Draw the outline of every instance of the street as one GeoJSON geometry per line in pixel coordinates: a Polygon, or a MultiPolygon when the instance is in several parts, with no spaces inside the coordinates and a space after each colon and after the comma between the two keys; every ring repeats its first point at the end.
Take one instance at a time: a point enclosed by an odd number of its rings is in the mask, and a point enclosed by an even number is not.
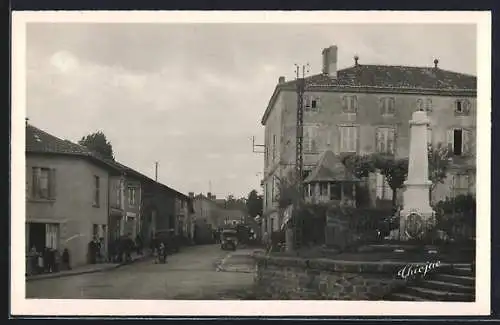
{"type": "Polygon", "coordinates": [[[149,259],[109,271],[26,282],[26,298],[83,299],[212,299],[223,298],[224,292],[250,288],[253,282],[253,261],[250,255],[253,249],[239,249],[234,252],[222,251],[218,245],[184,247],[181,252],[168,257],[168,264],[154,264],[153,259],[149,259]]]}

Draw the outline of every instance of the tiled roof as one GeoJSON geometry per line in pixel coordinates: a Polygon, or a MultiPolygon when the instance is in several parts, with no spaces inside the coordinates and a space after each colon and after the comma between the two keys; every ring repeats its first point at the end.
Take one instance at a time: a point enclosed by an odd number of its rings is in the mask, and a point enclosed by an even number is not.
{"type": "Polygon", "coordinates": [[[306,178],[305,183],[318,182],[348,181],[360,181],[348,171],[337,156],[330,150],[328,150],[323,153],[318,162],[316,166],[312,171],[310,175],[306,178]]]}
{"type": "Polygon", "coordinates": [[[185,194],[179,192],[163,184],[156,182],[152,179],[136,171],[135,170],[116,161],[104,158],[97,153],[90,150],[86,147],[67,140],[63,140],[48,133],[29,124],[26,124],[26,153],[33,153],[59,154],[80,156],[105,165],[109,168],[117,171],[129,173],[141,179],[156,183],[165,190],[173,191],[179,195],[188,198],[185,194]]]}
{"type": "MultiPolygon", "coordinates": [[[[435,89],[442,90],[477,90],[477,80],[476,76],[444,70],[438,68],[428,67],[397,66],[379,65],[360,65],[355,66],[344,69],[338,71],[337,78],[333,78],[323,74],[314,75],[306,78],[307,85],[314,86],[334,87],[339,86],[395,88],[435,89]]],[[[281,85],[294,85],[296,81],[294,80],[281,85]]]]}
{"type": "MultiPolygon", "coordinates": [[[[310,76],[305,78],[305,82],[308,88],[316,91],[328,90],[337,91],[387,91],[393,93],[426,93],[430,92],[438,94],[461,93],[475,93],[477,89],[477,76],[444,70],[439,68],[431,67],[396,66],[384,65],[363,65],[359,64],[348,68],[342,69],[337,72],[337,78],[333,78],[325,74],[319,74],[310,76]]],[[[278,95],[281,90],[290,90],[295,91],[296,87],[296,80],[292,80],[277,85],[270,100],[260,123],[264,125],[276,100],[278,95]]]]}
{"type": "Polygon", "coordinates": [[[46,153],[69,154],[87,156],[91,156],[92,152],[88,150],[85,146],[78,145],[67,140],[63,140],[52,135],[33,126],[28,124],[26,127],[26,152],[39,153],[46,153]]]}

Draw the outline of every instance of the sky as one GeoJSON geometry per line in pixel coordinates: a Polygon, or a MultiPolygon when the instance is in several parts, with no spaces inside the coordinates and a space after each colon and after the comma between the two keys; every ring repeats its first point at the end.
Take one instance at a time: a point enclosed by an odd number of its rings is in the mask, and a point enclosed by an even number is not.
{"type": "Polygon", "coordinates": [[[253,189],[262,192],[261,185],[264,155],[252,152],[252,136],[261,145],[264,137],[264,127],[259,123],[279,78],[294,79],[294,64],[310,63],[310,74],[321,73],[321,50],[333,44],[338,45],[338,69],[353,66],[353,55],[358,55],[360,64],[431,66],[436,57],[442,69],[476,75],[476,25],[424,24],[202,24],[86,23],[28,23],[27,28],[27,116],[31,124],[58,137],[75,142],[89,133],[102,131],[111,143],[118,161],[152,178],[155,174],[155,162],[159,161],[158,180],[183,193],[205,193],[210,191],[218,197],[245,196],[253,189]]]}

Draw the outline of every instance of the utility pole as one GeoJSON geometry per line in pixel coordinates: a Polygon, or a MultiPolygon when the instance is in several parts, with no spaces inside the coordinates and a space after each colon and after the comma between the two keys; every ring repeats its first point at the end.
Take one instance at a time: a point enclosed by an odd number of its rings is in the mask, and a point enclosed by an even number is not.
{"type": "Polygon", "coordinates": [[[294,248],[298,248],[301,246],[302,238],[301,228],[297,218],[297,213],[299,210],[304,196],[303,183],[303,122],[304,106],[305,78],[306,72],[309,73],[309,64],[300,66],[295,64],[296,79],[297,89],[296,87],[297,97],[297,105],[296,128],[296,157],[295,170],[296,176],[298,197],[294,205],[295,215],[292,219],[293,231],[293,240],[292,240],[294,248]]]}
{"type": "Polygon", "coordinates": [[[155,162],[155,181],[158,182],[158,162],[155,162]]]}

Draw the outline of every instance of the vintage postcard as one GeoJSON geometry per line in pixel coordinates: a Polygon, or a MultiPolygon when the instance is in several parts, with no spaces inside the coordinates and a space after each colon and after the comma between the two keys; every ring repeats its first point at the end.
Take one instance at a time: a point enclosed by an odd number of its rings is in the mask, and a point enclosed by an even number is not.
{"type": "Polygon", "coordinates": [[[491,18],[489,12],[153,12],[12,12],[12,128],[11,311],[13,315],[227,316],[406,315],[487,315],[490,310],[490,206],[491,18]]]}

